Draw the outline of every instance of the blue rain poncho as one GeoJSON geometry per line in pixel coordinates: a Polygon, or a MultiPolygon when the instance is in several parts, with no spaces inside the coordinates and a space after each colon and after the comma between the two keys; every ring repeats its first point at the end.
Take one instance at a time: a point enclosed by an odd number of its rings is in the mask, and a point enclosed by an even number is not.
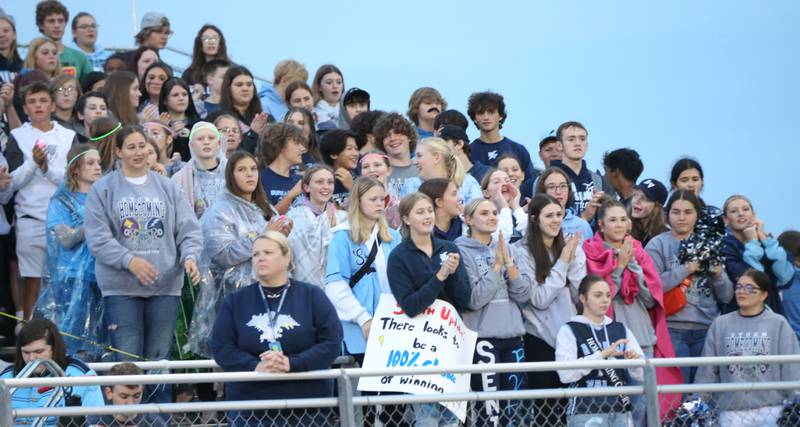
{"type": "Polygon", "coordinates": [[[63,332],[86,339],[78,340],[65,335],[64,338],[68,348],[68,353],[81,354],[91,360],[97,360],[103,351],[103,347],[106,343],[106,333],[103,323],[103,305],[102,298],[95,275],[95,258],[90,254],[84,235],[84,210],[87,194],[71,191],[62,183],[49,202],[46,226],[47,261],[42,278],[42,287],[36,307],[37,314],[52,321],[63,332]],[[102,345],[93,344],[92,341],[102,345]]]}
{"type": "Polygon", "coordinates": [[[220,194],[212,207],[205,212],[201,219],[204,243],[204,249],[200,267],[202,276],[196,301],[186,349],[197,355],[208,357],[212,356],[209,346],[209,341],[218,310],[224,299],[225,295],[256,282],[251,266],[253,241],[265,230],[267,223],[263,211],[255,204],[233,195],[225,190],[220,194]]]}

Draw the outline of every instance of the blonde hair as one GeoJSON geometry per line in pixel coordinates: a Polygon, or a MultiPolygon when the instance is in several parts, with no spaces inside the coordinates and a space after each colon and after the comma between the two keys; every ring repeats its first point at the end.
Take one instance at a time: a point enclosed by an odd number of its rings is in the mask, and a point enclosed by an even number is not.
{"type": "Polygon", "coordinates": [[[283,234],[277,231],[273,230],[267,230],[258,236],[253,242],[254,245],[257,240],[265,240],[273,242],[278,246],[283,256],[288,256],[289,260],[289,270],[293,269],[292,268],[293,254],[287,237],[283,234]]]}
{"type": "MultiPolygon", "coordinates": [[[[57,48],[56,43],[44,37],[40,37],[31,41],[29,45],[24,63],[24,67],[32,69],[36,69],[36,62],[35,58],[36,52],[40,47],[46,43],[52,44],[57,48]]],[[[52,79],[62,73],[62,67],[58,54],[56,59],[57,65],[55,69],[48,77],[52,79]]]]}
{"type": "Polygon", "coordinates": [[[727,216],[728,212],[727,212],[729,207],[731,203],[737,200],[743,200],[749,205],[750,209],[754,211],[752,203],[748,198],[742,195],[738,194],[734,194],[726,199],[723,205],[723,216],[727,216]]]}
{"type": "Polygon", "coordinates": [[[474,215],[480,204],[485,202],[493,205],[497,210],[497,205],[493,200],[481,198],[477,198],[472,200],[465,205],[464,210],[463,217],[465,221],[464,223],[468,226],[468,235],[472,235],[472,227],[466,224],[466,218],[474,215]]]}
{"type": "MultiPolygon", "coordinates": [[[[384,186],[377,179],[369,177],[360,177],[354,182],[350,193],[348,211],[350,230],[350,236],[353,242],[358,244],[366,242],[371,234],[372,230],[364,230],[362,224],[362,213],[360,208],[361,200],[365,193],[375,187],[379,187],[385,190],[384,186]]],[[[384,214],[377,221],[379,229],[377,234],[382,242],[389,242],[393,240],[389,231],[390,230],[384,214]]]]}
{"type": "Polygon", "coordinates": [[[437,137],[429,137],[424,139],[420,142],[420,146],[425,146],[431,154],[435,154],[441,157],[447,172],[447,177],[451,180],[460,188],[466,173],[460,159],[457,158],[453,149],[448,145],[444,139],[437,137]]]}
{"type": "Polygon", "coordinates": [[[433,202],[430,197],[423,193],[419,192],[414,192],[403,197],[399,205],[399,212],[401,220],[401,232],[402,236],[406,237],[410,236],[410,229],[409,225],[402,221],[405,217],[409,216],[415,205],[422,200],[426,201],[433,207],[433,202]]]}
{"type": "Polygon", "coordinates": [[[304,82],[308,80],[308,71],[302,63],[292,59],[287,59],[277,63],[274,69],[274,75],[273,82],[274,84],[289,83],[293,81],[299,80],[304,82]]]}

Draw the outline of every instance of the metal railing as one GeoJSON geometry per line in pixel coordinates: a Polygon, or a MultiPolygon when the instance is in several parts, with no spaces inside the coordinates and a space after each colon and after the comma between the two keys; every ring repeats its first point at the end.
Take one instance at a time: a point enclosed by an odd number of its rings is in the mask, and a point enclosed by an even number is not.
{"type": "MultiPolygon", "coordinates": [[[[800,381],[719,383],[715,384],[657,384],[655,367],[670,367],[800,363],[800,355],[786,356],[755,356],[585,361],[462,365],[449,367],[424,367],[381,369],[342,368],[298,373],[278,374],[251,372],[215,372],[209,373],[49,378],[7,379],[0,382],[0,398],[7,387],[45,387],[101,385],[270,381],[338,379],[338,397],[303,399],[282,399],[255,401],[175,403],[93,407],[33,408],[13,410],[13,417],[76,416],[119,414],[170,414],[209,411],[264,410],[284,410],[306,408],[336,408],[341,425],[357,425],[357,409],[379,406],[444,402],[480,402],[504,400],[529,401],[548,399],[582,398],[621,395],[644,396],[648,427],[660,425],[659,397],[663,395],[780,390],[791,391],[800,389],[800,381]],[[371,376],[402,375],[464,374],[524,372],[603,368],[644,369],[644,384],[618,387],[569,388],[505,391],[479,391],[466,393],[419,395],[353,396],[353,379],[371,376]]],[[[184,369],[188,367],[211,367],[215,363],[207,361],[145,362],[136,363],[146,369],[184,369]]],[[[92,364],[101,371],[112,364],[92,364]]]]}

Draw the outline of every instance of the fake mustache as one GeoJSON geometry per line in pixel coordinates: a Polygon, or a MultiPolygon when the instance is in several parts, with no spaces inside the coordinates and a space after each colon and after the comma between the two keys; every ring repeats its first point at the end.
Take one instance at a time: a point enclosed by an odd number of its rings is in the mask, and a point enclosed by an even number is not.
{"type": "Polygon", "coordinates": [[[432,107],[428,110],[426,111],[429,113],[434,112],[438,113],[442,112],[436,107],[432,107]]]}

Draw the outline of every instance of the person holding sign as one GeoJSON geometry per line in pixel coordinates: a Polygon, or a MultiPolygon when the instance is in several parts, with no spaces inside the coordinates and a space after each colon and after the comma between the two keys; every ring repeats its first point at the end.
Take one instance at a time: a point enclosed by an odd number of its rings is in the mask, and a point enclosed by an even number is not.
{"type": "MultiPolygon", "coordinates": [[[[212,335],[211,347],[215,361],[227,372],[253,371],[268,373],[302,372],[329,368],[339,352],[342,336],[342,331],[333,306],[318,287],[287,278],[292,259],[292,254],[287,237],[278,231],[268,230],[253,242],[252,268],[259,282],[242,288],[227,296],[217,316],[212,335]]],[[[230,401],[245,400],[289,399],[333,396],[333,380],[312,380],[306,381],[233,382],[225,384],[225,398],[230,401]]],[[[228,412],[229,425],[288,425],[289,420],[300,425],[327,425],[329,412],[325,411],[316,412],[301,410],[233,411],[228,412]]]]}
{"type": "MultiPolygon", "coordinates": [[[[522,278],[512,256],[513,250],[504,240],[502,233],[496,238],[491,237],[498,227],[498,209],[494,202],[484,199],[476,199],[467,204],[464,214],[470,234],[457,238],[454,242],[464,256],[464,264],[471,289],[469,310],[463,313],[464,322],[469,328],[478,332],[474,363],[483,364],[525,362],[523,339],[525,332],[520,306],[530,299],[531,288],[522,278]]],[[[488,401],[479,403],[476,425],[523,425],[526,410],[522,409],[521,401],[488,401]]],[[[499,373],[486,372],[472,376],[472,390],[479,391],[520,390],[526,386],[526,376],[521,373],[499,373]]]]}
{"type": "MultiPolygon", "coordinates": [[[[434,210],[432,201],[428,196],[417,192],[408,195],[401,200],[400,209],[404,239],[390,255],[387,273],[392,292],[400,307],[408,316],[413,318],[421,313],[437,299],[441,299],[451,304],[460,312],[469,307],[471,292],[468,278],[457,246],[453,243],[433,237],[434,219],[434,210]]],[[[459,425],[459,420],[452,412],[437,404],[414,404],[415,417],[417,426],[440,425],[459,425]]]]}
{"type": "MultiPolygon", "coordinates": [[[[514,244],[516,262],[523,280],[532,288],[529,300],[522,308],[526,332],[525,339],[525,353],[527,362],[555,361],[556,336],[560,327],[576,314],[577,291],[578,284],[586,275],[586,259],[580,244],[583,238],[579,232],[565,240],[561,227],[564,216],[564,207],[550,195],[538,194],[528,204],[529,223],[526,237],[514,244]]],[[[563,425],[565,401],[557,399],[539,399],[534,402],[535,425],[563,425]]],[[[529,372],[528,383],[531,388],[543,389],[563,387],[556,372],[529,372]]]]}
{"type": "MultiPolygon", "coordinates": [[[[598,275],[588,275],[581,281],[578,292],[582,311],[580,315],[574,317],[559,330],[556,342],[556,361],[567,362],[579,360],[638,359],[645,357],[634,335],[625,325],[606,316],[611,304],[612,297],[609,284],[598,275]]],[[[632,407],[630,395],[577,398],[571,398],[567,411],[567,427],[575,427],[589,425],[602,425],[612,427],[625,427],[631,425],[633,421],[631,415],[632,407]]],[[[632,377],[642,382],[643,373],[641,368],[633,369],[604,368],[600,369],[559,370],[558,374],[562,382],[574,387],[613,387],[629,385],[632,377]]]]}

